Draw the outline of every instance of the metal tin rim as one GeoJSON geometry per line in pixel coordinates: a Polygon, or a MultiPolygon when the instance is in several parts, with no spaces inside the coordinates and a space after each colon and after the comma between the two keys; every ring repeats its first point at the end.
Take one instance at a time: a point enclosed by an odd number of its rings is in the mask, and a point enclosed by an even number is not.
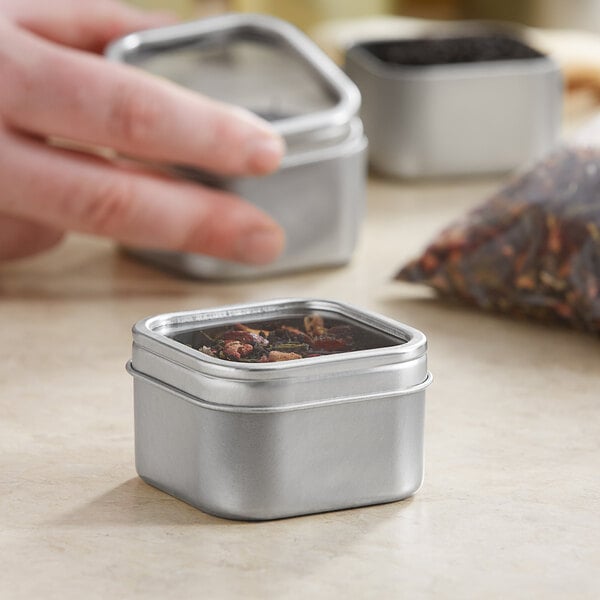
{"type": "Polygon", "coordinates": [[[384,357],[386,362],[406,362],[422,356],[426,353],[427,345],[425,335],[418,330],[390,319],[340,302],[315,299],[290,298],[257,303],[233,305],[214,309],[196,310],[162,314],[140,320],[133,327],[134,343],[156,354],[174,362],[185,362],[187,367],[218,378],[241,380],[263,380],[284,379],[310,375],[313,370],[316,375],[326,369],[353,369],[357,363],[363,365],[371,360],[377,364],[384,357]],[[398,345],[277,363],[245,363],[229,362],[206,355],[172,339],[160,331],[167,332],[184,331],[194,325],[216,326],[234,322],[240,318],[256,317],[273,318],[288,315],[291,308],[298,310],[320,310],[334,313],[388,334],[402,342],[398,345]],[[150,347],[143,342],[150,341],[150,347]]]}
{"type": "Polygon", "coordinates": [[[138,371],[132,366],[132,362],[128,361],[126,365],[126,371],[135,378],[142,379],[166,390],[171,394],[176,395],[185,401],[205,409],[227,412],[242,413],[267,413],[284,412],[316,408],[326,406],[380,400],[416,394],[428,388],[434,380],[431,372],[427,371],[426,378],[423,382],[408,388],[380,393],[341,397],[322,400],[277,406],[252,406],[221,404],[208,402],[147,374],[138,371]]]}

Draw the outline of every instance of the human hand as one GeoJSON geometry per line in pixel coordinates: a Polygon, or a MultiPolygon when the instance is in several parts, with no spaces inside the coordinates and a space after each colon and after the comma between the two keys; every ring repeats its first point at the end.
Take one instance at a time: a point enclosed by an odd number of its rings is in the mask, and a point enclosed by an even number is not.
{"type": "Polygon", "coordinates": [[[129,32],[167,23],[167,15],[142,12],[112,0],[0,0],[0,261],[35,254],[56,245],[69,230],[109,237],[131,246],[168,249],[205,254],[256,265],[272,261],[283,248],[283,230],[265,213],[232,194],[161,176],[126,163],[47,145],[47,138],[61,138],[85,145],[111,148],[124,155],[163,163],[186,164],[224,175],[260,175],[276,170],[283,153],[283,143],[267,124],[246,111],[213,101],[128,66],[109,63],[90,52],[101,50],[110,40],[129,32]]]}

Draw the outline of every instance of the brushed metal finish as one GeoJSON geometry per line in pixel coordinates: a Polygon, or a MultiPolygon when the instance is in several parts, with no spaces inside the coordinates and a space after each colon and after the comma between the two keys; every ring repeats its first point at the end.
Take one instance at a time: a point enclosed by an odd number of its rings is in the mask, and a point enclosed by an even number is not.
{"type": "Polygon", "coordinates": [[[346,55],[346,71],[359,87],[362,95],[361,114],[370,145],[370,160],[373,167],[384,174],[406,177],[465,175],[508,170],[527,165],[541,157],[553,146],[559,135],[562,97],[562,81],[558,65],[548,57],[517,60],[404,68],[386,64],[368,55],[359,44],[349,49],[346,55]]]}
{"type": "Polygon", "coordinates": [[[423,480],[423,436],[425,389],[432,382],[426,366],[426,336],[413,328],[342,303],[321,300],[285,299],[276,301],[162,315],[139,321],[134,327],[134,346],[128,369],[134,378],[136,466],[138,473],[147,482],[207,512],[230,518],[249,520],[272,519],[398,500],[416,492],[423,480]],[[280,363],[266,364],[228,362],[208,356],[172,339],[179,333],[251,319],[269,319],[296,314],[317,311],[345,318],[390,336],[391,346],[280,363]]]}
{"type": "Polygon", "coordinates": [[[286,231],[286,248],[278,260],[266,266],[251,266],[200,255],[151,249],[128,248],[129,253],[160,266],[197,278],[237,279],[285,273],[313,268],[344,265],[351,259],[362,221],[366,194],[367,142],[359,117],[360,94],[353,82],[307,37],[288,23],[265,15],[231,14],[128,35],[109,45],[105,53],[109,60],[133,64],[151,70],[199,92],[242,106],[258,113],[273,113],[271,124],[285,138],[287,150],[277,173],[261,178],[215,178],[195,169],[172,166],[171,171],[193,180],[237,193],[270,214],[286,231]],[[261,49],[253,60],[251,49],[245,53],[235,46],[242,41],[261,49]],[[189,55],[168,57],[168,53],[189,45],[189,55]],[[150,64],[146,59],[149,55],[164,56],[166,60],[150,64]],[[270,64],[261,65],[260,56],[270,64]]]}
{"type": "Polygon", "coordinates": [[[248,520],[265,520],[400,500],[416,493],[423,481],[424,388],[429,381],[391,397],[279,411],[221,410],[199,403],[193,397],[134,372],[136,470],[140,477],[152,485],[207,512],[228,518],[248,520]]]}

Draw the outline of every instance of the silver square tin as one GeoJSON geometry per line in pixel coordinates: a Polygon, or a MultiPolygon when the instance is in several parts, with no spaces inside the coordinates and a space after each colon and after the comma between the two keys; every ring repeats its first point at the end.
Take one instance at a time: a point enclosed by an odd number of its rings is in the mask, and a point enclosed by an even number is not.
{"type": "MultiPolygon", "coordinates": [[[[403,177],[452,176],[506,171],[529,164],[544,155],[554,144],[559,134],[562,103],[562,82],[559,67],[552,59],[531,49],[531,57],[421,66],[393,64],[379,58],[375,49],[382,44],[401,46],[416,42],[424,45],[451,43],[466,37],[455,34],[449,36],[360,42],[347,50],[345,70],[358,86],[362,95],[362,116],[370,147],[369,154],[371,165],[381,173],[403,177]]],[[[474,29],[469,34],[470,39],[484,39],[487,34],[479,33],[474,29]]],[[[525,46],[519,39],[502,36],[509,43],[525,46]]]]}
{"type": "Polygon", "coordinates": [[[425,390],[432,380],[427,368],[425,335],[414,328],[341,303],[321,300],[285,299],[261,303],[161,315],[141,320],[134,326],[132,360],[127,367],[134,379],[136,469],[142,480],[209,513],[233,519],[266,520],[394,501],[416,493],[423,480],[423,438],[425,390]],[[231,324],[300,316],[315,312],[348,321],[390,339],[390,346],[276,363],[251,363],[231,362],[211,357],[183,343],[196,330],[231,324]]]}
{"type": "Polygon", "coordinates": [[[255,267],[198,255],[164,251],[130,249],[135,255],[192,276],[205,278],[240,278],[345,264],[351,258],[363,216],[366,180],[366,141],[359,116],[360,95],[356,87],[340,69],[303,34],[288,23],[268,16],[247,14],[229,14],[199,21],[131,34],[110,44],[105,55],[111,60],[131,64],[211,97],[244,107],[266,118],[285,139],[288,150],[277,173],[261,178],[217,178],[195,169],[177,166],[171,169],[179,175],[237,193],[270,214],[285,229],[287,245],[283,255],[272,265],[255,267]]]}

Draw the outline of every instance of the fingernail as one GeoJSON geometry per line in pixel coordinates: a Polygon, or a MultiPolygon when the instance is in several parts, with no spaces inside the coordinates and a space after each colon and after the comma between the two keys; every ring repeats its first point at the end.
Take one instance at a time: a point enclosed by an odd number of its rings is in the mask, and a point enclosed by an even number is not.
{"type": "Polygon", "coordinates": [[[274,171],[279,165],[285,151],[285,146],[282,139],[276,135],[271,137],[263,137],[253,140],[250,145],[249,152],[249,164],[253,171],[257,173],[268,173],[274,171]]]}
{"type": "Polygon", "coordinates": [[[273,228],[249,232],[238,239],[236,250],[238,260],[245,263],[260,265],[270,263],[280,254],[283,249],[284,243],[284,237],[281,230],[273,228]]]}

